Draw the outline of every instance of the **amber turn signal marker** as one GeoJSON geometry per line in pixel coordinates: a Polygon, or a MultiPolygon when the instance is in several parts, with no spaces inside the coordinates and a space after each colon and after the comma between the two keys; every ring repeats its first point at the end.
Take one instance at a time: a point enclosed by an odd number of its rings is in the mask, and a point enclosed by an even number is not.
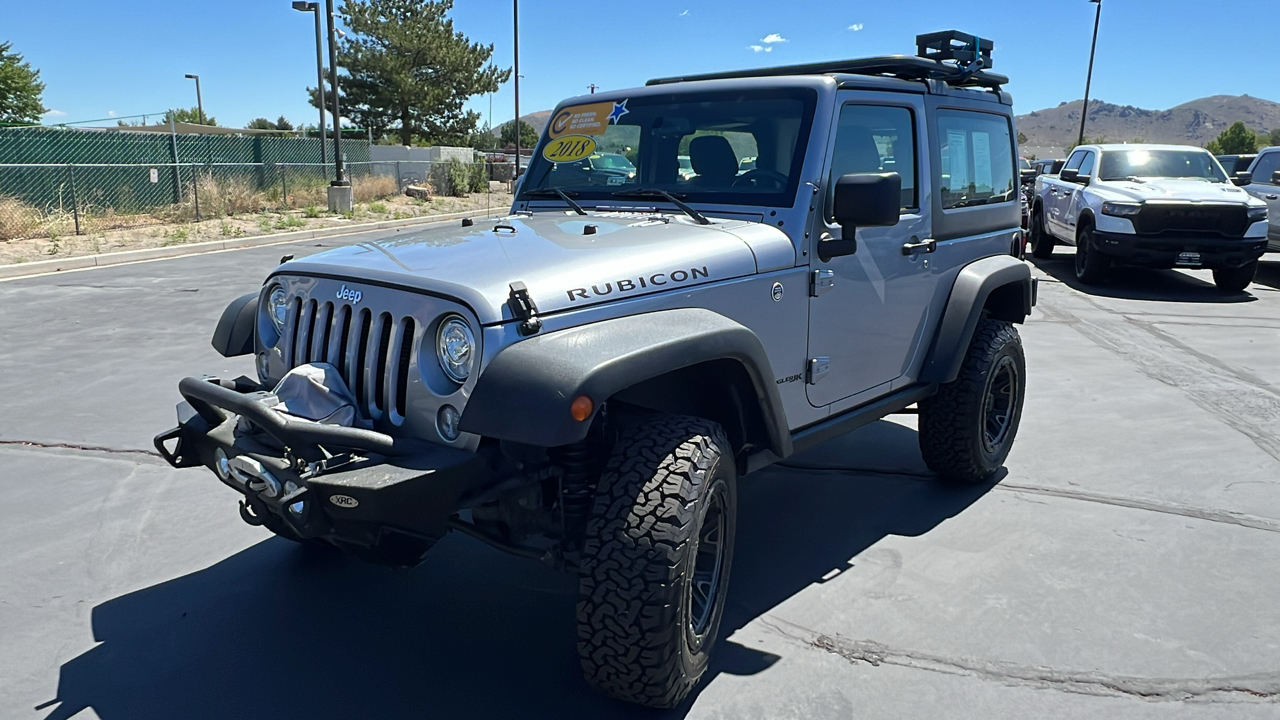
{"type": "Polygon", "coordinates": [[[584,421],[590,417],[593,411],[594,407],[593,401],[587,395],[580,395],[573,400],[570,408],[571,416],[578,422],[584,421]]]}

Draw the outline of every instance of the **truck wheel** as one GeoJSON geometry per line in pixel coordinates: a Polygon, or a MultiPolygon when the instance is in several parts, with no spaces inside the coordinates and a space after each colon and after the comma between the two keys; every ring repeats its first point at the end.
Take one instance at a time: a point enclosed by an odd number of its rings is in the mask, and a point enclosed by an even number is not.
{"type": "Polygon", "coordinates": [[[1054,239],[1045,231],[1042,207],[1033,207],[1032,215],[1030,221],[1029,237],[1033,258],[1044,259],[1051,256],[1055,245],[1054,239]]]}
{"type": "Polygon", "coordinates": [[[1226,293],[1238,293],[1244,291],[1253,280],[1258,266],[1258,261],[1254,260],[1238,268],[1219,268],[1212,271],[1215,284],[1219,291],[1226,293]]]}
{"type": "Polygon", "coordinates": [[[577,608],[578,650],[587,682],[611,697],[657,708],[672,708],[683,700],[704,674],[720,623],[733,554],[736,519],[736,475],[731,448],[720,425],[705,420],[679,416],[665,416],[639,425],[620,436],[599,482],[584,541],[577,608]]]}
{"type": "Polygon", "coordinates": [[[1020,422],[1025,388],[1025,357],[1018,332],[1011,323],[984,318],[978,325],[957,379],[941,386],[936,395],[919,403],[919,443],[926,465],[946,481],[973,483],[985,480],[1001,467],[1011,448],[1020,422]]]}
{"type": "Polygon", "coordinates": [[[1087,225],[1079,231],[1076,244],[1075,267],[1075,274],[1078,281],[1087,285],[1101,284],[1110,268],[1111,264],[1108,258],[1093,247],[1093,227],[1087,225]]]}

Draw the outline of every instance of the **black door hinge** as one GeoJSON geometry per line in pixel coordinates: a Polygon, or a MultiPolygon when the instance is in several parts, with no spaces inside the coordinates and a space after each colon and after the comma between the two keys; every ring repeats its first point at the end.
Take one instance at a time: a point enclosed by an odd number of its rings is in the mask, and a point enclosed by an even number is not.
{"type": "Polygon", "coordinates": [[[541,329],[542,323],[537,315],[538,311],[535,303],[531,297],[526,286],[523,282],[517,281],[509,285],[510,293],[508,301],[508,305],[514,319],[522,321],[517,329],[521,335],[530,335],[537,332],[541,329]]]}

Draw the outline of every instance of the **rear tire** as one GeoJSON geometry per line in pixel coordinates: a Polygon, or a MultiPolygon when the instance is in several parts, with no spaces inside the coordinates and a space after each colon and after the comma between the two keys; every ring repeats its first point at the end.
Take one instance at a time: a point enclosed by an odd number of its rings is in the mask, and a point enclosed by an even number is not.
{"type": "Polygon", "coordinates": [[[1111,261],[1093,246],[1094,232],[1092,226],[1085,225],[1079,232],[1076,243],[1075,268],[1076,279],[1083,284],[1090,285],[1099,284],[1104,281],[1111,267],[1111,261]]]}
{"type": "Polygon", "coordinates": [[[1219,268],[1212,271],[1215,284],[1219,291],[1232,294],[1243,292],[1253,281],[1259,262],[1256,260],[1238,268],[1219,268]]]}
{"type": "Polygon", "coordinates": [[[1044,259],[1051,257],[1055,243],[1054,238],[1045,231],[1042,207],[1033,207],[1030,220],[1029,239],[1033,258],[1044,259]]]}
{"type": "Polygon", "coordinates": [[[719,629],[732,559],[736,520],[736,477],[731,448],[719,424],[691,417],[663,416],[627,430],[618,440],[600,480],[584,539],[577,610],[579,656],[586,680],[598,690],[614,698],[658,708],[674,708],[690,693],[704,673],[719,629]]]}
{"type": "Polygon", "coordinates": [[[943,480],[962,483],[974,483],[986,480],[1002,466],[1013,444],[1020,421],[1025,390],[1025,357],[1018,332],[1011,323],[984,318],[978,325],[957,379],[941,386],[937,394],[919,403],[919,443],[926,465],[943,480]]]}

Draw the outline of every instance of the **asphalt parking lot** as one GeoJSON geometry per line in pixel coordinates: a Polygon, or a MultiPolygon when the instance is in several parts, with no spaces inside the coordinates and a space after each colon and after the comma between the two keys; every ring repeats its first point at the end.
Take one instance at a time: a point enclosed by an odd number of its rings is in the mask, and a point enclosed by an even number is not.
{"type": "Polygon", "coordinates": [[[1273,718],[1280,715],[1280,471],[1280,262],[1267,262],[1247,294],[1221,296],[1205,272],[1132,271],[1107,288],[1085,292],[1072,283],[1068,250],[1039,263],[1040,305],[1022,331],[1029,365],[1028,406],[1007,471],[993,487],[949,488],[932,481],[918,454],[912,415],[886,420],[742,481],[739,539],[722,642],[711,672],[686,707],[667,715],[619,705],[595,695],[580,678],[574,644],[575,579],[453,535],[439,544],[421,568],[397,573],[339,557],[318,559],[237,519],[235,494],[201,470],[173,471],[149,450],[152,435],[172,425],[178,379],[192,373],[251,373],[251,360],[218,357],[207,341],[225,302],[255,288],[284,252],[303,254],[369,234],[0,282],[0,718],[348,718],[359,717],[628,718],[1273,718]]]}

